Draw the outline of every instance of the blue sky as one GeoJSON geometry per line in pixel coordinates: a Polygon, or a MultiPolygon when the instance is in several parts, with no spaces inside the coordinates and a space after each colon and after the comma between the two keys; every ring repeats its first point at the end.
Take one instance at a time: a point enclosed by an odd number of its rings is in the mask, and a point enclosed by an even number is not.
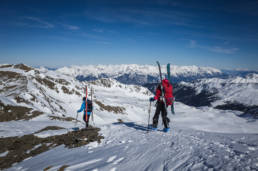
{"type": "Polygon", "coordinates": [[[240,1],[204,0],[126,0],[86,0],[82,1],[48,0],[0,0],[0,63],[23,63],[34,66],[42,66],[57,67],[71,65],[98,64],[155,64],[156,59],[164,64],[168,62],[177,65],[187,65],[210,66],[222,69],[245,69],[258,70],[258,1],[244,0],[240,1]]]}

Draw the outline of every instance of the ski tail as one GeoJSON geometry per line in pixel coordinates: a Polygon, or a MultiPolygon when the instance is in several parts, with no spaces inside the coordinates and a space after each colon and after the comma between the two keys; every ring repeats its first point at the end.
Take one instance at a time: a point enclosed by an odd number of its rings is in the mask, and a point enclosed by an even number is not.
{"type": "Polygon", "coordinates": [[[86,99],[85,104],[85,121],[89,120],[88,119],[87,112],[88,103],[87,102],[88,90],[87,92],[87,87],[86,85],[85,91],[85,95],[86,99]]]}
{"type": "Polygon", "coordinates": [[[92,120],[94,124],[93,110],[93,87],[91,87],[91,94],[92,108],[92,120]]]}
{"type": "MultiPolygon", "coordinates": [[[[170,68],[170,63],[168,63],[167,66],[167,76],[170,83],[171,85],[172,83],[171,75],[170,68]]],[[[171,106],[171,113],[174,114],[175,114],[174,109],[174,98],[171,106]]]]}
{"type": "Polygon", "coordinates": [[[157,63],[159,70],[160,80],[162,83],[162,78],[161,67],[159,61],[157,61],[157,63]]]}
{"type": "Polygon", "coordinates": [[[167,66],[167,79],[168,79],[170,83],[172,83],[170,69],[170,63],[168,63],[167,66]]]}
{"type": "Polygon", "coordinates": [[[165,95],[164,88],[162,84],[162,78],[161,67],[159,61],[157,61],[157,66],[158,64],[160,78],[161,92],[162,92],[161,95],[163,101],[165,105],[165,109],[167,113],[167,108],[166,101],[164,95],[165,95]]]}

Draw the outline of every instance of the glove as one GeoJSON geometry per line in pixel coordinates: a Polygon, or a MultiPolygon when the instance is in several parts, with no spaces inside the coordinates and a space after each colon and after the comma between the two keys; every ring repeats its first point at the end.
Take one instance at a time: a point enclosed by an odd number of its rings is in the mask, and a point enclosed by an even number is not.
{"type": "Polygon", "coordinates": [[[152,97],[148,100],[151,102],[155,101],[156,100],[152,97]]]}

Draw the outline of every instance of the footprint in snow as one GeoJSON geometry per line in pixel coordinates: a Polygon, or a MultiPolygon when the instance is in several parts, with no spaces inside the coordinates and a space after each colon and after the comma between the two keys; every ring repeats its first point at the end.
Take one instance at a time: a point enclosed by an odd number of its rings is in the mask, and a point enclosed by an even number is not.
{"type": "Polygon", "coordinates": [[[257,149],[254,147],[248,147],[249,150],[254,151],[257,149]]]}
{"type": "Polygon", "coordinates": [[[120,143],[124,144],[125,143],[124,139],[123,141],[120,141],[120,143]]]}
{"type": "Polygon", "coordinates": [[[107,161],[107,163],[109,163],[113,161],[116,157],[116,155],[109,157],[107,161]]]}
{"type": "Polygon", "coordinates": [[[115,165],[119,163],[123,160],[124,160],[124,157],[123,157],[121,158],[120,158],[113,162],[114,166],[115,165]]]}
{"type": "Polygon", "coordinates": [[[112,142],[113,141],[109,140],[104,143],[107,144],[108,144],[112,142]]]}

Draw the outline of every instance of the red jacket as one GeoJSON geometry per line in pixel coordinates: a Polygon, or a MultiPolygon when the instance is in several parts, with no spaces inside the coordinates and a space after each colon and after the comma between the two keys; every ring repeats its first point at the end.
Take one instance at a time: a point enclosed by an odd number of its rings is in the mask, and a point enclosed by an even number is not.
{"type": "MultiPolygon", "coordinates": [[[[168,79],[163,79],[162,81],[162,85],[164,89],[165,93],[165,97],[166,103],[167,106],[172,104],[173,100],[174,100],[173,93],[173,88],[168,79]]],[[[162,100],[160,99],[161,93],[161,86],[159,85],[156,90],[156,94],[154,98],[154,99],[160,101],[158,100],[162,100]]]]}

